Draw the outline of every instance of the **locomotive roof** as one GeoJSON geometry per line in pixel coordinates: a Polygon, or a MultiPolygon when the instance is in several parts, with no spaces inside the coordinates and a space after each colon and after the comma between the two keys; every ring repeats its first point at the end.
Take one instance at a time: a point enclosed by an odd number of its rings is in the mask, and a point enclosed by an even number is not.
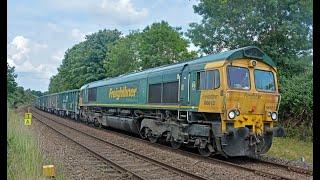
{"type": "Polygon", "coordinates": [[[117,83],[121,83],[123,81],[128,81],[136,79],[137,76],[147,75],[152,72],[159,72],[164,70],[177,69],[181,69],[186,65],[199,64],[216,61],[227,60],[232,60],[244,58],[252,58],[265,63],[273,67],[277,66],[276,65],[271,58],[257,47],[253,46],[249,46],[245,47],[236,49],[215,54],[212,54],[194,59],[173,64],[165,65],[144,70],[144,71],[135,72],[122,75],[113,78],[109,78],[97,81],[92,82],[84,85],[79,89],[82,89],[87,87],[91,88],[92,87],[97,87],[105,85],[117,83]]]}

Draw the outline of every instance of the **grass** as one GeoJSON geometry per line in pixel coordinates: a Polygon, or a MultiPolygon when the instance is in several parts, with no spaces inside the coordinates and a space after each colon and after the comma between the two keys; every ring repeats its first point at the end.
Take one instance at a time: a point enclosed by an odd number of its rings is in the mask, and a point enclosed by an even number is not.
{"type": "MultiPolygon", "coordinates": [[[[24,125],[23,117],[19,116],[11,109],[7,109],[7,179],[45,179],[42,175],[42,166],[52,162],[51,159],[47,158],[41,153],[37,139],[33,135],[29,128],[31,128],[24,125]]],[[[62,175],[58,175],[56,171],[56,179],[62,179],[62,175]]],[[[58,166],[55,170],[57,171],[58,166]]]]}
{"type": "Polygon", "coordinates": [[[283,138],[276,137],[273,139],[273,143],[271,148],[267,154],[272,156],[290,160],[301,160],[301,157],[304,157],[305,161],[309,163],[313,163],[313,142],[311,141],[303,141],[296,138],[291,138],[287,137],[283,138]]]}

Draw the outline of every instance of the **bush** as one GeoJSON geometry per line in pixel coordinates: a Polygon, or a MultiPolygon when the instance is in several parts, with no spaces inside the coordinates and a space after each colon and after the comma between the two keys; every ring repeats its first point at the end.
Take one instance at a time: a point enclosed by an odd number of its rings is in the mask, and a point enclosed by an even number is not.
{"type": "Polygon", "coordinates": [[[280,120],[282,125],[284,125],[287,131],[288,136],[297,136],[304,139],[311,136],[311,140],[313,135],[312,131],[313,125],[313,73],[311,68],[305,72],[291,78],[285,79],[281,86],[281,93],[282,97],[280,106],[279,113],[280,120]]]}

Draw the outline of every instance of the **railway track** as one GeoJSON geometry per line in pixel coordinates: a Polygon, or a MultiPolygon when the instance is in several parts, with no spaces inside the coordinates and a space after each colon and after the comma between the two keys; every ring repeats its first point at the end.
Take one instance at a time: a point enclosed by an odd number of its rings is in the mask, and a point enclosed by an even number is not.
{"type": "Polygon", "coordinates": [[[292,166],[283,164],[276,163],[264,160],[262,160],[257,157],[251,157],[250,159],[257,162],[258,163],[262,163],[267,164],[272,166],[276,166],[280,168],[287,169],[289,171],[295,172],[298,173],[307,175],[312,176],[313,176],[313,171],[308,169],[297,167],[292,166]]]}
{"type": "MultiPolygon", "coordinates": [[[[252,167],[245,165],[241,165],[233,163],[229,161],[221,160],[220,159],[203,157],[197,154],[191,152],[179,150],[171,149],[167,146],[159,144],[155,144],[151,143],[148,141],[121,133],[120,133],[113,131],[108,131],[108,133],[116,134],[116,135],[144,143],[161,149],[166,150],[170,149],[172,151],[179,152],[177,153],[183,154],[189,157],[193,157],[198,159],[201,161],[209,163],[219,163],[235,168],[244,170],[255,174],[264,177],[275,179],[296,179],[291,177],[294,177],[292,176],[286,176],[267,171],[268,168],[262,169],[252,167]]],[[[306,175],[306,177],[308,177],[312,176],[313,172],[312,171],[300,168],[283,165],[265,161],[257,162],[260,163],[265,163],[267,167],[268,166],[272,166],[274,168],[272,169],[281,168],[289,172],[300,173],[298,174],[306,175]]],[[[82,131],[63,123],[59,122],[55,123],[59,123],[64,126],[68,126],[68,127],[77,131],[81,131],[82,133],[86,133],[87,135],[92,136],[86,132],[82,132],[82,131]]],[[[37,110],[34,110],[38,113],[45,117],[43,114],[50,115],[55,117],[62,118],[57,116],[37,110]]],[[[118,146],[120,149],[124,147],[121,147],[117,145],[115,145],[118,146]]],[[[46,117],[54,121],[52,118],[46,117]]],[[[136,152],[130,151],[134,153],[136,152]]],[[[200,177],[203,178],[205,177],[200,177]]]]}
{"type": "Polygon", "coordinates": [[[183,170],[163,163],[145,156],[102,139],[68,126],[62,123],[53,120],[38,113],[35,113],[34,118],[52,129],[67,138],[71,140],[91,153],[102,160],[107,162],[121,171],[125,173],[129,173],[133,179],[199,179],[207,179],[207,178],[187,172],[183,170]]]}
{"type": "Polygon", "coordinates": [[[64,133],[63,133],[52,126],[46,123],[36,116],[34,116],[34,119],[36,119],[43,124],[49,128],[53,130],[67,139],[73,142],[79,146],[83,148],[90,153],[90,157],[91,155],[103,162],[109,166],[113,169],[117,170],[120,174],[127,174],[129,179],[131,178],[134,179],[145,179],[127,169],[122,167],[113,161],[110,160],[104,157],[95,151],[90,149],[91,148],[71,138],[67,135],[64,133]]]}

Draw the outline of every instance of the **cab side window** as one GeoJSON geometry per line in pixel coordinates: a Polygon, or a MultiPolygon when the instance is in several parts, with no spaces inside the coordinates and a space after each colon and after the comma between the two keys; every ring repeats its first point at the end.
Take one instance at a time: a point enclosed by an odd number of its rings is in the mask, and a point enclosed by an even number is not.
{"type": "Polygon", "coordinates": [[[197,72],[197,90],[212,89],[216,89],[220,87],[220,75],[218,70],[211,70],[207,71],[197,72]]]}
{"type": "Polygon", "coordinates": [[[214,83],[214,87],[215,89],[220,87],[220,75],[219,70],[215,70],[215,77],[214,75],[215,80],[214,83]]]}
{"type": "Polygon", "coordinates": [[[205,85],[206,80],[205,71],[200,71],[202,72],[197,72],[197,76],[196,87],[197,90],[201,90],[205,89],[205,87],[206,83],[205,85]]]}

